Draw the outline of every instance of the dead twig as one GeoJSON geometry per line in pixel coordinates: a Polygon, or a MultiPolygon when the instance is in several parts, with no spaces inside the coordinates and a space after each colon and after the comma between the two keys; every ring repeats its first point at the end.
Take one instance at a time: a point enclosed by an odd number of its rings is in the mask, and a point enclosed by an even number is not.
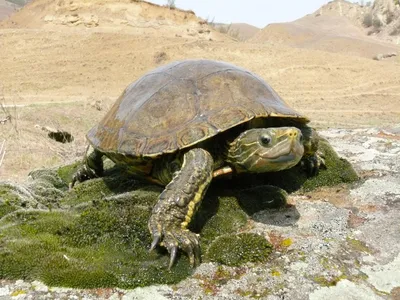
{"type": "Polygon", "coordinates": [[[14,113],[13,115],[10,111],[10,106],[5,105],[5,99],[3,89],[3,88],[0,84],[0,107],[3,112],[4,116],[4,117],[0,119],[0,125],[3,125],[7,123],[10,123],[16,132],[18,133],[17,122],[18,117],[17,114],[16,105],[11,106],[11,108],[14,108],[14,113]]]}
{"type": "Polygon", "coordinates": [[[5,142],[6,142],[4,139],[0,147],[0,168],[2,164],[6,153],[6,146],[5,142]]]}
{"type": "Polygon", "coordinates": [[[3,119],[0,119],[0,124],[3,125],[7,122],[10,121],[11,121],[11,116],[7,116],[3,119]]]}

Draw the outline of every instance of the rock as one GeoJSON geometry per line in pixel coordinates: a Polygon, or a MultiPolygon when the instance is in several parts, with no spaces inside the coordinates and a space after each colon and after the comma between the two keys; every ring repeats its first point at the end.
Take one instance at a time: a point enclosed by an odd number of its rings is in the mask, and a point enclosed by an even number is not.
{"type": "MultiPolygon", "coordinates": [[[[22,184],[0,183],[0,244],[0,274],[2,278],[36,280],[51,286],[66,286],[76,288],[88,288],[109,287],[132,288],[160,284],[178,283],[193,273],[186,256],[181,254],[171,272],[167,268],[169,258],[163,247],[149,254],[148,249],[151,242],[147,224],[152,208],[163,188],[134,180],[122,169],[109,164],[104,177],[95,179],[76,185],[73,190],[68,190],[68,184],[79,163],[55,169],[32,171],[28,183],[22,184]]],[[[212,261],[238,266],[268,262],[274,253],[263,232],[251,232],[250,216],[273,206],[283,218],[296,222],[296,209],[293,218],[286,218],[292,207],[286,203],[287,192],[310,190],[324,186],[356,181],[358,177],[348,162],[338,157],[326,141],[321,140],[321,148],[328,168],[314,178],[308,178],[300,166],[288,171],[254,177],[250,176],[229,180],[214,181],[191,225],[192,230],[201,234],[201,245],[204,263],[212,261]]],[[[293,239],[282,238],[276,250],[281,253],[292,247],[293,239]]],[[[324,226],[322,219],[317,230],[330,231],[329,226],[324,226]]],[[[321,237],[333,238],[337,236],[326,234],[321,237]]],[[[262,295],[265,291],[260,290],[254,293],[262,295]]],[[[41,291],[46,291],[43,285],[41,291]]]]}
{"type": "Polygon", "coordinates": [[[10,296],[9,295],[10,292],[8,287],[6,286],[4,287],[0,287],[0,297],[10,296]]]}
{"type": "Polygon", "coordinates": [[[397,56],[397,53],[393,53],[383,54],[380,53],[373,57],[374,60],[378,60],[378,61],[388,58],[397,56]]]}
{"type": "Polygon", "coordinates": [[[69,143],[73,141],[75,139],[74,138],[71,133],[70,133],[66,131],[56,129],[46,126],[35,125],[36,128],[39,128],[46,132],[49,138],[61,143],[69,143]]]}
{"type": "Polygon", "coordinates": [[[336,286],[332,287],[324,287],[310,294],[309,300],[317,300],[322,299],[329,300],[344,299],[355,300],[359,299],[368,300],[373,300],[384,299],[377,296],[369,287],[362,285],[357,285],[351,281],[345,280],[341,280],[336,286]]]}

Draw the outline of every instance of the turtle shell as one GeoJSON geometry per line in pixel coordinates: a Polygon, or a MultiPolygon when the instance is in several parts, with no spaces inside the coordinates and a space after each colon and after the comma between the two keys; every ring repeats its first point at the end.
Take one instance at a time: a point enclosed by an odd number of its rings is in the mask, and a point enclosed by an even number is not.
{"type": "Polygon", "coordinates": [[[238,125],[249,121],[255,118],[276,117],[292,118],[302,123],[307,123],[308,119],[289,107],[266,82],[256,75],[246,70],[224,62],[208,60],[186,60],[172,63],[158,68],[148,73],[128,86],[110,110],[100,122],[88,132],[87,137],[92,146],[105,153],[117,153],[134,156],[153,157],[166,153],[171,153],[194,145],[238,125]]]}

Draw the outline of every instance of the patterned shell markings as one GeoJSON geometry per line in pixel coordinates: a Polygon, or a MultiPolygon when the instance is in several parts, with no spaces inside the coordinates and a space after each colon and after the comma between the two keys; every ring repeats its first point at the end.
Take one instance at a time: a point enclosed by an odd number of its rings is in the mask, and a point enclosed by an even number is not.
{"type": "Polygon", "coordinates": [[[104,152],[116,152],[129,155],[153,157],[166,153],[170,153],[188,147],[228,129],[257,117],[278,116],[292,118],[300,118],[305,124],[308,120],[289,107],[275,92],[271,87],[255,74],[227,63],[207,60],[187,60],[170,64],[156,69],[142,77],[128,87],[105,116],[100,123],[90,130],[87,136],[93,146],[104,152]]]}

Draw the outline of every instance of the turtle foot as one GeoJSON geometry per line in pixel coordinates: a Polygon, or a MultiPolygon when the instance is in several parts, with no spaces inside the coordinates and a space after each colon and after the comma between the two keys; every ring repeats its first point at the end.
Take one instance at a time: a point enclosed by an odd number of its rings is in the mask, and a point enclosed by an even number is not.
{"type": "Polygon", "coordinates": [[[103,176],[104,167],[103,169],[103,159],[102,161],[103,154],[91,146],[87,146],[86,152],[84,160],[82,165],[73,176],[71,183],[69,185],[69,189],[71,190],[77,182],[82,182],[94,178],[103,176]]]}
{"type": "Polygon", "coordinates": [[[151,252],[154,249],[159,245],[164,246],[168,251],[170,255],[169,270],[173,266],[176,260],[178,249],[182,249],[186,253],[189,258],[190,263],[192,267],[197,266],[201,261],[200,249],[199,242],[199,236],[192,232],[187,229],[183,229],[178,227],[164,228],[158,223],[154,224],[154,220],[150,220],[149,225],[153,239],[150,249],[151,252]]]}
{"type": "Polygon", "coordinates": [[[313,155],[306,157],[302,159],[301,163],[303,167],[306,171],[309,177],[318,175],[320,169],[326,169],[326,166],[324,157],[322,153],[317,152],[313,155]]]}
{"type": "Polygon", "coordinates": [[[93,170],[92,170],[85,164],[81,166],[74,175],[73,174],[72,180],[69,185],[69,189],[72,189],[77,182],[79,183],[93,178],[98,177],[93,170]]]}

